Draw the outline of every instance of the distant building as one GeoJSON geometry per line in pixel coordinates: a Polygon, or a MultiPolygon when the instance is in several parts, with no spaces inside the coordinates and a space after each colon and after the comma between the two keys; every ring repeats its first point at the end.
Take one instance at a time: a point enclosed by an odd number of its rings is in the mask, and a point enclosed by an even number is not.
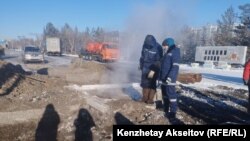
{"type": "Polygon", "coordinates": [[[193,28],[191,29],[195,35],[195,38],[199,46],[204,45],[214,45],[214,36],[217,31],[218,27],[219,26],[215,25],[207,24],[207,25],[200,28],[193,28]]]}
{"type": "Polygon", "coordinates": [[[244,64],[246,60],[247,46],[198,46],[200,47],[196,47],[195,60],[197,62],[201,62],[210,61],[217,62],[222,61],[226,62],[230,64],[244,64]]]}
{"type": "Polygon", "coordinates": [[[206,32],[207,37],[209,38],[213,38],[216,32],[217,32],[218,26],[216,25],[208,25],[204,27],[206,32]]]}

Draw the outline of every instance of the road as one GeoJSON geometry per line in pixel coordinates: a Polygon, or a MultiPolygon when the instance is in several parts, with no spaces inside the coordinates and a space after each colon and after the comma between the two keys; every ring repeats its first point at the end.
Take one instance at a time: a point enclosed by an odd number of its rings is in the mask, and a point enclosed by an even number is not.
{"type": "Polygon", "coordinates": [[[45,62],[44,64],[40,63],[34,63],[24,64],[22,60],[22,51],[19,51],[10,49],[6,49],[5,52],[5,56],[0,57],[2,58],[2,59],[15,65],[20,64],[26,72],[27,71],[33,71],[37,69],[39,69],[43,66],[44,67],[51,68],[57,66],[68,66],[74,58],[76,58],[77,57],[62,55],[64,56],[57,57],[59,56],[49,56],[45,55],[45,62]]]}
{"type": "MultiPolygon", "coordinates": [[[[24,70],[30,72],[37,73],[38,70],[46,69],[54,69],[57,67],[63,67],[65,68],[69,66],[74,59],[79,58],[76,56],[71,55],[53,56],[49,56],[45,55],[45,63],[32,63],[24,64],[22,60],[22,53],[21,51],[13,50],[6,50],[6,55],[2,57],[2,59],[15,65],[21,65],[24,70]]],[[[136,68],[138,68],[138,64],[136,62],[132,62],[121,61],[114,63],[108,63],[94,62],[99,64],[103,64],[103,66],[106,66],[109,71],[106,71],[105,75],[101,76],[104,77],[108,77],[104,79],[109,79],[108,83],[117,83],[140,82],[140,74],[141,72],[136,68]]]]}

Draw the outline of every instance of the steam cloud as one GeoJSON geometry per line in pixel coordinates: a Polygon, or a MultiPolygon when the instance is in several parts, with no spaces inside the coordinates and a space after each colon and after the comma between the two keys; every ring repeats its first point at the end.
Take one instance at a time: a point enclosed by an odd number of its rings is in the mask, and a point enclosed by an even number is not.
{"type": "Polygon", "coordinates": [[[131,16],[128,19],[126,23],[125,31],[121,34],[120,40],[121,54],[122,59],[131,61],[135,61],[138,62],[141,54],[140,54],[144,40],[147,34],[150,34],[154,36],[157,40],[157,42],[161,44],[163,40],[167,37],[172,37],[176,39],[178,39],[180,35],[179,32],[181,28],[185,23],[184,24],[185,19],[183,15],[182,16],[180,10],[176,8],[178,7],[170,8],[169,8],[166,2],[159,2],[157,3],[149,6],[143,5],[139,5],[135,7],[133,11],[131,16]]]}
{"type": "Polygon", "coordinates": [[[111,74],[107,74],[102,77],[107,78],[113,83],[136,82],[140,82],[140,78],[141,72],[138,70],[139,60],[141,53],[142,46],[146,35],[150,34],[154,36],[159,44],[161,44],[163,40],[167,37],[172,37],[176,39],[180,38],[180,32],[181,28],[185,25],[185,16],[181,14],[183,10],[182,8],[178,9],[177,7],[171,8],[167,5],[166,1],[157,1],[157,3],[153,5],[136,5],[134,9],[132,10],[131,14],[127,20],[124,30],[120,35],[120,42],[121,58],[121,62],[116,64],[112,64],[114,69],[111,74]]]}

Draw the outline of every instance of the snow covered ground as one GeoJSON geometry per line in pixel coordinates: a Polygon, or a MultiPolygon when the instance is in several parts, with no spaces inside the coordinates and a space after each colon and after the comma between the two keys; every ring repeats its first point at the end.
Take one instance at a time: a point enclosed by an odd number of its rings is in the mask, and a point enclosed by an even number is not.
{"type": "MultiPolygon", "coordinates": [[[[228,90],[226,90],[222,87],[227,87],[231,89],[239,89],[248,90],[247,86],[244,85],[242,79],[243,71],[242,67],[241,69],[232,69],[228,70],[216,69],[197,67],[193,67],[186,65],[180,65],[180,72],[183,73],[191,73],[189,72],[196,73],[201,73],[202,75],[202,81],[197,83],[191,84],[180,84],[183,86],[198,90],[202,90],[206,91],[207,90],[211,91],[215,91],[222,94],[223,93],[228,93],[228,90]]],[[[68,88],[79,91],[85,91],[101,89],[101,90],[110,89],[124,88],[135,89],[140,93],[141,89],[139,82],[132,82],[134,83],[114,84],[102,84],[86,85],[80,86],[76,85],[72,85],[68,86],[68,88]]],[[[138,95],[136,92],[135,95],[129,96],[133,99],[138,99],[138,95]]],[[[123,62],[121,63],[125,63],[127,62],[123,62]]],[[[160,88],[159,91],[160,93],[160,88]]]]}
{"type": "Polygon", "coordinates": [[[219,69],[206,68],[198,67],[191,67],[187,65],[180,65],[180,71],[184,73],[192,72],[195,73],[201,73],[202,75],[202,81],[199,83],[185,85],[191,87],[204,89],[208,89],[215,86],[219,86],[218,85],[230,87],[236,89],[242,89],[247,90],[248,88],[243,83],[242,77],[243,75],[243,69],[231,69],[227,70],[219,69]]]}
{"type": "MultiPolygon", "coordinates": [[[[227,70],[217,69],[213,69],[198,67],[191,67],[187,65],[180,65],[180,73],[202,73],[202,81],[197,83],[191,84],[179,84],[177,88],[178,98],[178,103],[179,107],[177,113],[177,118],[185,124],[193,124],[197,125],[210,124],[250,124],[249,117],[247,113],[248,99],[248,95],[247,86],[243,85],[242,78],[243,69],[235,69],[227,70]]],[[[72,84],[64,87],[77,92],[82,96],[88,96],[99,97],[104,100],[113,101],[119,101],[118,103],[125,100],[127,105],[131,105],[135,101],[141,100],[142,93],[141,95],[142,90],[140,86],[139,81],[131,81],[124,83],[121,81],[113,83],[94,84],[82,85],[72,84]]],[[[156,103],[160,103],[162,99],[161,92],[160,88],[159,88],[155,97],[155,101],[157,101],[152,108],[157,107],[161,106],[156,103]]],[[[126,62],[119,62],[119,64],[130,64],[127,66],[134,68],[137,64],[126,62]]],[[[128,111],[138,113],[136,110],[140,109],[140,106],[133,107],[129,110],[125,109],[128,111]]],[[[134,114],[128,114],[129,119],[135,119],[134,114]]],[[[118,77],[112,73],[111,73],[114,77],[118,77]]],[[[141,76],[139,72],[136,76],[141,76]]],[[[116,105],[112,107],[120,107],[116,105]]],[[[143,107],[146,105],[140,105],[143,107]]]]}

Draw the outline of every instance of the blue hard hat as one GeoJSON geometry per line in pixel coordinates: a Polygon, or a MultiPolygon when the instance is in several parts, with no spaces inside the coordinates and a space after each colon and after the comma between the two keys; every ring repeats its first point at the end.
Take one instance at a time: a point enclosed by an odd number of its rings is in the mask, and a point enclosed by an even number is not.
{"type": "Polygon", "coordinates": [[[171,47],[171,46],[175,45],[174,40],[173,38],[167,38],[162,42],[162,46],[167,46],[171,47]]]}

